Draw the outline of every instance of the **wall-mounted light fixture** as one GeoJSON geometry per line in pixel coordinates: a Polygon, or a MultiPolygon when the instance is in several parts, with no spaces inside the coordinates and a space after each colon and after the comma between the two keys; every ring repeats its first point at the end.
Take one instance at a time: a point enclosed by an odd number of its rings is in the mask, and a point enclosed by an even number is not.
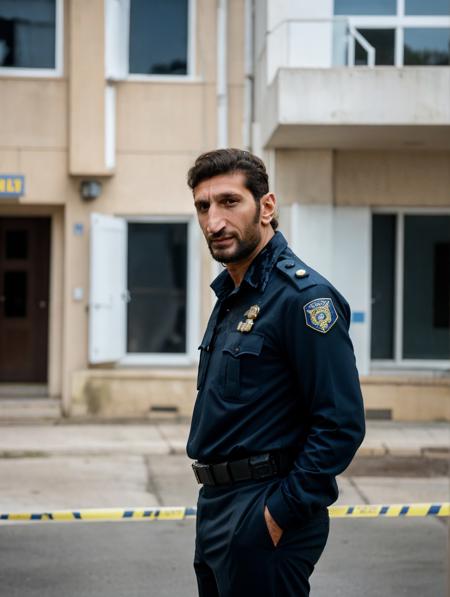
{"type": "Polygon", "coordinates": [[[92,200],[98,198],[100,195],[102,190],[102,186],[101,182],[94,180],[82,180],[80,186],[80,195],[82,199],[87,200],[92,200]]]}

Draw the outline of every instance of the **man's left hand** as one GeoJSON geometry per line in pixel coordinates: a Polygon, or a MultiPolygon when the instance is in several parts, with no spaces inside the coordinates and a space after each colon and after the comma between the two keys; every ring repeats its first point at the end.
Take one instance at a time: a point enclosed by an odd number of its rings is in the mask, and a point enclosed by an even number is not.
{"type": "Polygon", "coordinates": [[[278,525],[271,515],[266,505],[264,511],[264,516],[267,528],[273,543],[275,547],[276,547],[281,538],[284,530],[280,527],[278,525]]]}

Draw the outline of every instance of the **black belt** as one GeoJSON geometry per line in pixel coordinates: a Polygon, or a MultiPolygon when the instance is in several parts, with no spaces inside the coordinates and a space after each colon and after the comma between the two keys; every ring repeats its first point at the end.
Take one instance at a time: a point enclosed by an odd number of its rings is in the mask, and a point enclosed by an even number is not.
{"type": "Polygon", "coordinates": [[[249,458],[214,464],[206,464],[198,462],[194,462],[192,466],[196,479],[199,484],[210,485],[214,486],[230,484],[241,481],[248,480],[257,480],[269,478],[274,476],[287,474],[292,467],[293,460],[293,456],[292,452],[279,451],[248,457],[249,458]]]}

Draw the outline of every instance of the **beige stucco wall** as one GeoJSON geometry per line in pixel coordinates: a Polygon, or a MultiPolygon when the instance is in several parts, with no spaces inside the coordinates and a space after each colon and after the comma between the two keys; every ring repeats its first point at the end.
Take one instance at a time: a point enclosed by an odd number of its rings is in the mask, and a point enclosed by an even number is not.
{"type": "Polygon", "coordinates": [[[275,191],[283,205],[289,205],[294,203],[311,204],[333,204],[333,150],[316,150],[284,149],[275,151],[275,191]]]}
{"type": "Polygon", "coordinates": [[[417,151],[337,151],[335,157],[335,202],[340,205],[357,205],[443,207],[450,207],[450,152],[440,151],[417,151]]]}
{"type": "Polygon", "coordinates": [[[450,378],[446,377],[438,378],[420,377],[416,375],[408,377],[401,376],[397,377],[385,377],[379,376],[363,377],[361,381],[364,403],[366,410],[390,410],[393,419],[407,421],[421,420],[436,421],[443,420],[450,421],[450,378]]]}
{"type": "Polygon", "coordinates": [[[294,149],[276,150],[275,190],[283,204],[299,203],[304,204],[332,204],[344,206],[400,206],[423,207],[450,207],[450,152],[440,151],[346,151],[294,149]]]}

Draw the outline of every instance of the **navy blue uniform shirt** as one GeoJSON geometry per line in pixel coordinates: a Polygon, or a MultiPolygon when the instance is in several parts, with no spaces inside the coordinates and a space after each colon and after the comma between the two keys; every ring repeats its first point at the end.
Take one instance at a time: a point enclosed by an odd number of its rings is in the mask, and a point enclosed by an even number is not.
{"type": "Polygon", "coordinates": [[[228,461],[277,450],[293,449],[297,455],[292,469],[268,498],[267,507],[280,527],[287,528],[335,501],[338,494],[335,477],[347,467],[364,436],[364,413],[359,381],[352,344],[349,337],[350,309],[346,301],[326,279],[303,263],[288,247],[286,241],[278,231],[250,265],[240,286],[235,288],[228,271],[222,272],[211,285],[218,298],[202,341],[198,377],[198,392],[187,447],[189,457],[204,463],[228,461]],[[238,324],[247,320],[245,313],[254,304],[260,308],[249,332],[238,331],[238,324]]]}

